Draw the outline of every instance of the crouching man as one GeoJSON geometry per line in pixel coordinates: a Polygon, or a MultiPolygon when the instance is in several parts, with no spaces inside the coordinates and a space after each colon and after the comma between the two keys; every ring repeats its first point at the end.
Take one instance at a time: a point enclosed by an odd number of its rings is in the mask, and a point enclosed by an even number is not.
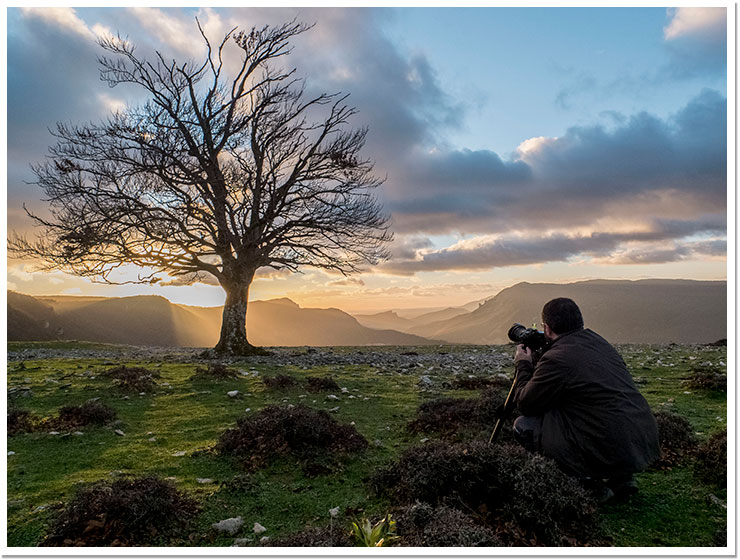
{"type": "Polygon", "coordinates": [[[625,364],[616,350],[603,338],[589,329],[585,329],[581,312],[575,302],[566,298],[558,298],[546,303],[542,313],[543,327],[549,346],[534,366],[530,350],[521,345],[516,349],[515,362],[518,378],[514,398],[521,415],[514,422],[514,436],[526,449],[553,458],[565,472],[578,478],[593,491],[597,500],[603,502],[615,495],[624,496],[638,492],[632,475],[642,470],[659,457],[657,424],[647,402],[637,389],[625,364]]]}

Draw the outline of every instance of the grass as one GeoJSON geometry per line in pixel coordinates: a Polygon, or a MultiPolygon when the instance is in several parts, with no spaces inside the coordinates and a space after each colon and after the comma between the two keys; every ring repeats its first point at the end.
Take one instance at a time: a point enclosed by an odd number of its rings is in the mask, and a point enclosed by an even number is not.
{"type": "MultiPolygon", "coordinates": [[[[203,505],[187,545],[230,546],[234,537],[219,537],[209,530],[211,524],[229,517],[242,516],[246,524],[237,536],[260,540],[251,531],[255,521],[267,528],[266,535],[274,539],[313,526],[328,525],[330,508],[341,508],[334,525],[348,531],[354,514],[379,519],[395,505],[373,496],[364,481],[373,471],[425,436],[406,432],[406,426],[423,400],[441,396],[476,397],[477,391],[444,389],[439,383],[433,391],[422,392],[417,384],[424,371],[412,369],[407,374],[377,375],[377,368],[369,365],[342,365],[305,368],[244,362],[229,365],[250,374],[233,380],[215,381],[192,377],[200,363],[155,358],[150,361],[114,360],[116,365],[151,368],[162,376],[154,394],[125,393],[99,374],[112,367],[111,359],[61,358],[8,363],[8,386],[29,387],[33,395],[14,397],[15,404],[42,418],[55,416],[61,406],[78,405],[95,396],[118,411],[118,425],[82,428],[82,435],[36,432],[8,438],[8,497],[8,546],[35,546],[43,539],[55,507],[70,498],[77,484],[123,474],[155,473],[173,479],[178,488],[193,496],[203,505]],[[246,409],[256,411],[269,404],[300,404],[328,411],[340,407],[331,415],[344,424],[352,422],[371,444],[368,450],[348,460],[343,471],[307,479],[297,463],[285,458],[245,477],[237,461],[208,451],[246,409]],[[306,377],[331,377],[349,393],[338,393],[339,402],[306,390],[306,377]],[[267,389],[261,377],[280,375],[293,376],[298,384],[283,390],[267,389]],[[237,398],[228,397],[226,392],[238,390],[237,398]],[[208,483],[199,483],[197,479],[213,479],[208,483]]],[[[726,489],[703,485],[694,477],[691,463],[674,470],[642,473],[637,477],[641,492],[627,503],[606,505],[602,511],[603,522],[615,546],[724,546],[720,539],[726,529],[726,511],[715,502],[726,499],[726,489]]],[[[652,408],[663,407],[688,417],[702,442],[727,423],[725,392],[688,389],[685,384],[694,364],[726,362],[726,348],[698,346],[623,346],[619,349],[652,408]]],[[[116,349],[108,344],[52,343],[10,343],[10,350],[45,348],[68,349],[116,349]]],[[[418,351],[418,361],[424,362],[426,352],[464,352],[472,347],[335,349],[337,355],[357,350],[387,352],[418,351]]],[[[452,379],[452,372],[435,370],[433,376],[452,379]]]]}

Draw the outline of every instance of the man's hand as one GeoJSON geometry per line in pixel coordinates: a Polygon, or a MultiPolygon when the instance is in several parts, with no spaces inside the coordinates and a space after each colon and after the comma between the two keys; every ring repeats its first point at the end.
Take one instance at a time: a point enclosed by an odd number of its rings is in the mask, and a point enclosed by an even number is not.
{"type": "Polygon", "coordinates": [[[530,349],[525,347],[523,344],[517,346],[516,353],[514,359],[515,364],[520,361],[526,361],[532,363],[532,353],[530,349]]]}

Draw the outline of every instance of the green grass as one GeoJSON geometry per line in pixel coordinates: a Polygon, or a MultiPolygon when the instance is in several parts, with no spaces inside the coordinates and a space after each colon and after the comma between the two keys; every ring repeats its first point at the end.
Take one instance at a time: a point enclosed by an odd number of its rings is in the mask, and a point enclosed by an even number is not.
{"type": "MultiPolygon", "coordinates": [[[[158,370],[161,384],[154,394],[127,394],[116,390],[100,373],[112,367],[110,359],[35,359],[8,363],[8,386],[31,388],[32,396],[15,398],[15,404],[41,417],[53,417],[63,405],[80,404],[93,396],[116,409],[124,436],[115,435],[112,427],[82,428],[83,435],[52,435],[41,432],[8,437],[8,449],[16,454],[8,457],[8,546],[36,546],[44,537],[55,506],[69,499],[76,485],[120,474],[154,473],[173,478],[178,488],[196,497],[203,504],[194,532],[202,546],[230,546],[234,538],[214,537],[208,530],[211,524],[225,518],[243,516],[246,525],[238,536],[253,537],[252,526],[257,521],[268,529],[266,534],[275,539],[311,526],[328,525],[330,508],[338,507],[378,519],[394,505],[374,496],[363,481],[376,469],[425,436],[408,434],[404,428],[423,400],[437,396],[473,396],[476,391],[450,390],[422,393],[417,385],[420,373],[378,376],[372,366],[325,366],[309,369],[242,363],[231,367],[261,374],[227,381],[191,379],[198,364],[155,360],[118,362],[158,370]],[[238,462],[208,451],[248,408],[254,412],[270,404],[300,404],[324,410],[340,407],[332,416],[342,423],[353,423],[371,444],[367,451],[348,460],[340,472],[308,479],[296,463],[284,458],[250,475],[241,489],[225,485],[242,475],[238,462]],[[305,388],[305,377],[330,375],[355,398],[339,393],[340,401],[327,400],[325,393],[309,393],[305,388]],[[281,373],[293,376],[300,385],[283,391],[267,390],[259,377],[281,373]],[[240,390],[239,398],[228,398],[227,391],[240,390]],[[197,478],[212,478],[214,483],[200,484],[197,478]]],[[[603,523],[615,546],[719,546],[717,535],[726,529],[726,512],[716,501],[725,499],[727,490],[705,486],[694,478],[691,464],[668,471],[640,473],[640,494],[625,504],[609,504],[602,509],[603,523]]],[[[694,364],[726,362],[726,348],[673,346],[668,347],[622,346],[620,350],[651,407],[669,409],[688,417],[701,440],[726,426],[726,393],[691,390],[684,383],[694,364]]],[[[13,350],[40,348],[99,348],[106,345],[75,343],[10,343],[13,350]]],[[[347,531],[351,519],[341,515],[337,522],[347,531]]],[[[444,352],[460,352],[462,347],[445,347],[444,352]]],[[[411,349],[393,348],[375,351],[400,352],[411,349]]],[[[453,375],[436,369],[434,376],[453,375]]],[[[419,362],[429,350],[419,349],[419,362]]],[[[337,348],[337,354],[351,349],[337,348]]]]}

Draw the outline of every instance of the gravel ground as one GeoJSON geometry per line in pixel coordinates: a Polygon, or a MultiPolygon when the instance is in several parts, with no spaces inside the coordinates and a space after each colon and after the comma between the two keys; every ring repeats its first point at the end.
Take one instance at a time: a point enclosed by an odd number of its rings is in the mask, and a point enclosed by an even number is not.
{"type": "Polygon", "coordinates": [[[148,347],[128,346],[111,346],[104,348],[72,348],[34,347],[8,351],[8,362],[51,359],[103,359],[114,363],[121,360],[133,361],[208,362],[216,361],[227,364],[268,365],[279,367],[290,366],[302,368],[340,365],[367,365],[392,374],[433,374],[442,372],[467,375],[508,373],[513,367],[513,347],[473,346],[372,347],[292,348],[270,348],[271,355],[213,360],[201,355],[203,348],[148,347]]]}

